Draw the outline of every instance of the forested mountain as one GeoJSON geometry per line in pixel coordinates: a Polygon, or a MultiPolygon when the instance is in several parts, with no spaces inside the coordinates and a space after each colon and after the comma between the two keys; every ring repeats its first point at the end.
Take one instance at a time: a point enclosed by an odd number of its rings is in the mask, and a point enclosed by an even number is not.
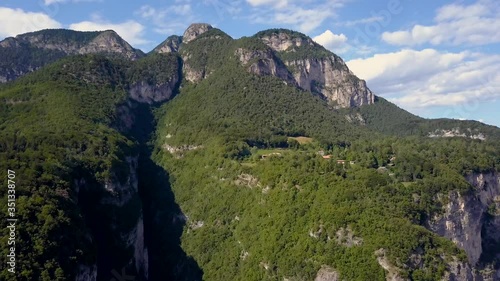
{"type": "Polygon", "coordinates": [[[140,58],[144,55],[142,51],[133,48],[115,32],[111,30],[99,32],[80,32],[71,30],[59,29],[48,29],[7,38],[0,42],[0,77],[0,83],[10,81],[28,73],[36,70],[43,66],[69,55],[96,53],[105,54],[111,57],[121,57],[133,60],[140,58]]]}
{"type": "MultiPolygon", "coordinates": [[[[235,40],[222,31],[205,24],[194,24],[181,36],[171,36],[149,54],[115,52],[116,56],[98,49],[60,53],[17,75],[33,72],[0,86],[0,152],[3,177],[10,170],[16,172],[16,273],[3,269],[0,280],[386,280],[500,280],[500,129],[473,121],[429,120],[410,114],[371,92],[365,83],[350,72],[342,59],[300,33],[282,29],[269,30],[235,40]]],[[[58,51],[50,45],[88,46],[104,33],[77,33],[70,31],[41,31],[43,41],[30,40],[30,49],[58,51]]],[[[38,38],[31,33],[0,42],[0,58],[4,58],[6,50],[19,54],[17,62],[36,60],[25,56],[24,36],[38,38]]],[[[10,248],[2,246],[0,262],[7,264],[10,248]]],[[[3,227],[0,241],[6,246],[11,232],[3,227]]],[[[2,187],[0,194],[7,199],[8,189],[2,187]]],[[[0,208],[7,210],[7,201],[2,200],[0,208]]],[[[0,219],[6,221],[7,213],[1,212],[0,219]]]]}

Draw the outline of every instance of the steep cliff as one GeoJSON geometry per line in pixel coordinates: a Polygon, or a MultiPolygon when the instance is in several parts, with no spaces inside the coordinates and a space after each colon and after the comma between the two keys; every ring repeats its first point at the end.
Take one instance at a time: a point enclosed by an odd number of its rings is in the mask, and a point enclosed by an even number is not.
{"type": "Polygon", "coordinates": [[[94,263],[88,264],[79,264],[77,273],[76,280],[104,280],[112,278],[114,272],[124,272],[141,280],[147,280],[148,272],[148,251],[145,241],[143,215],[142,208],[138,193],[138,177],[137,172],[138,156],[126,157],[126,170],[113,172],[103,185],[90,179],[82,178],[75,181],[75,187],[79,200],[78,204],[82,210],[82,214],[85,218],[89,227],[93,242],[96,248],[96,254],[94,263]]]}
{"type": "Polygon", "coordinates": [[[166,101],[173,97],[180,83],[182,75],[181,71],[182,65],[180,59],[177,55],[170,53],[166,53],[164,54],[152,54],[140,60],[136,61],[127,73],[129,81],[129,97],[136,102],[143,103],[152,104],[166,101]]]}
{"type": "Polygon", "coordinates": [[[259,75],[270,75],[275,76],[283,80],[289,84],[297,86],[297,84],[295,80],[287,68],[281,61],[273,52],[270,48],[262,50],[251,50],[243,48],[237,48],[235,53],[242,65],[246,67],[249,72],[259,75]]]}
{"type": "Polygon", "coordinates": [[[473,186],[473,190],[463,194],[455,191],[439,196],[438,201],[444,203],[442,212],[434,215],[428,222],[427,227],[434,232],[451,240],[467,253],[469,265],[457,262],[450,263],[451,275],[456,277],[447,280],[498,280],[499,271],[491,266],[497,265],[500,255],[498,251],[500,247],[500,218],[498,210],[500,210],[500,174],[496,172],[487,173],[470,173],[465,179],[473,186]]]}
{"type": "Polygon", "coordinates": [[[356,107],[374,103],[374,94],[369,90],[364,81],[356,77],[348,68],[342,59],[334,54],[328,51],[303,34],[289,30],[279,29],[258,32],[255,37],[260,38],[264,43],[277,52],[287,66],[291,71],[299,87],[309,91],[322,94],[329,102],[340,107],[356,107]]]}
{"type": "Polygon", "coordinates": [[[5,82],[13,80],[28,73],[36,70],[43,66],[66,56],[81,54],[103,54],[110,57],[118,57],[131,60],[135,60],[145,55],[141,51],[133,48],[115,32],[111,30],[99,32],[82,32],[60,29],[52,29],[23,34],[14,37],[10,37],[0,42],[0,55],[3,59],[0,62],[0,82],[5,82]]]}

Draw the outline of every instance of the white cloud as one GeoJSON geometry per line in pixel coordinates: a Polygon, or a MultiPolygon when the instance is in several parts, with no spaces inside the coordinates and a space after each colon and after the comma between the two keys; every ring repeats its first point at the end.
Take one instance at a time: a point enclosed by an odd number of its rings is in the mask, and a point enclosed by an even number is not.
{"type": "Polygon", "coordinates": [[[380,16],[373,16],[371,17],[354,20],[349,21],[341,22],[336,23],[336,25],[344,26],[351,27],[349,26],[354,26],[360,24],[366,24],[374,22],[379,22],[384,20],[384,17],[380,16]]]}
{"type": "Polygon", "coordinates": [[[349,47],[347,43],[348,39],[344,34],[335,34],[330,30],[326,30],[326,31],[319,35],[314,37],[313,39],[314,41],[335,53],[341,53],[345,52],[348,47],[349,47]]]}
{"type": "Polygon", "coordinates": [[[44,0],[44,4],[47,5],[51,5],[53,4],[65,2],[67,0],[44,0]]]}
{"type": "Polygon", "coordinates": [[[85,21],[71,24],[68,28],[79,31],[100,31],[107,30],[111,29],[118,33],[122,38],[132,45],[142,45],[150,43],[144,37],[144,26],[137,22],[132,20],[127,21],[120,23],[111,23],[97,19],[94,21],[85,21]]]}
{"type": "Polygon", "coordinates": [[[281,8],[286,7],[289,3],[289,1],[287,0],[246,0],[250,5],[256,7],[254,6],[271,5],[281,8]]]}
{"type": "Polygon", "coordinates": [[[188,16],[192,14],[193,12],[190,4],[182,4],[184,5],[180,5],[172,6],[171,8],[174,13],[181,16],[188,16]]]}
{"type": "Polygon", "coordinates": [[[369,86],[376,93],[389,99],[399,105],[408,109],[465,104],[475,101],[489,101],[500,98],[500,55],[491,55],[467,52],[453,53],[442,52],[432,49],[418,50],[402,50],[398,52],[383,54],[377,54],[369,58],[353,60],[346,62],[350,69],[362,79],[366,79],[369,86]]]}
{"type": "Polygon", "coordinates": [[[481,0],[469,6],[454,4],[444,6],[437,10],[434,20],[436,24],[427,26],[417,24],[408,30],[403,30],[392,32],[383,32],[382,39],[389,44],[411,46],[424,44],[428,43],[434,45],[446,44],[453,45],[481,45],[500,42],[500,17],[497,16],[500,12],[500,6],[495,0],[481,0]]]}
{"type": "Polygon", "coordinates": [[[15,9],[0,7],[0,37],[14,36],[19,34],[28,32],[37,31],[41,29],[54,28],[60,28],[63,26],[61,24],[46,14],[42,13],[34,12],[27,12],[21,9],[15,9]]]}
{"type": "Polygon", "coordinates": [[[65,3],[72,2],[70,3],[87,2],[100,2],[103,0],[44,0],[44,4],[48,6],[49,5],[51,5],[59,3],[65,3]]]}
{"type": "Polygon", "coordinates": [[[191,23],[199,21],[198,19],[193,11],[189,1],[183,0],[184,1],[178,0],[175,5],[164,8],[157,8],[147,5],[143,6],[135,13],[144,19],[149,21],[153,24],[155,32],[166,35],[176,34],[182,33],[191,23]]]}

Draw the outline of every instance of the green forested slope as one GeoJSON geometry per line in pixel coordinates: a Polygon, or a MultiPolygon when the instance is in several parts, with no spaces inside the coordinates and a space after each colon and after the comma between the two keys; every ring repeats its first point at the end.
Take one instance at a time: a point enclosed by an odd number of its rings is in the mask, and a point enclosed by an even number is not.
{"type": "Polygon", "coordinates": [[[442,130],[452,130],[457,129],[460,133],[467,136],[483,134],[487,138],[496,139],[500,139],[500,131],[497,127],[488,125],[475,121],[465,121],[449,119],[425,119],[414,115],[402,109],[380,97],[376,97],[374,105],[366,106],[355,109],[347,110],[351,112],[359,112],[365,121],[367,126],[372,129],[388,135],[405,136],[411,135],[428,136],[432,133],[440,132],[442,130]]]}
{"type": "MultiPolygon", "coordinates": [[[[472,172],[487,172],[497,170],[500,163],[498,142],[463,139],[431,139],[419,135],[405,138],[388,137],[374,132],[393,134],[399,124],[376,125],[376,107],[369,128],[348,123],[340,112],[333,112],[326,103],[307,92],[299,91],[272,77],[260,77],[245,72],[230,59],[199,84],[185,84],[176,98],[158,111],[159,118],[155,159],[170,172],[173,192],[187,219],[181,243],[188,255],[192,255],[204,272],[204,280],[312,280],[321,266],[328,265],[336,269],[345,280],[385,280],[386,273],[378,263],[376,252],[383,248],[391,263],[402,268],[400,274],[415,280],[440,280],[453,256],[465,262],[467,256],[451,242],[432,233],[423,226],[428,218],[440,212],[443,202],[437,201],[436,196],[454,190],[467,194],[472,189],[463,176],[472,172]],[[344,240],[337,242],[338,233],[348,229],[362,242],[356,246],[348,246],[344,240]],[[300,146],[287,138],[300,135],[313,137],[313,143],[300,146]],[[413,265],[410,257],[417,252],[422,256],[423,265],[413,265]],[[332,160],[326,160],[317,154],[321,150],[332,155],[332,160]],[[355,161],[351,164],[337,164],[335,159],[355,161]],[[261,159],[260,154],[276,153],[266,159],[261,159]]],[[[421,120],[401,110],[404,119],[400,126],[405,129],[406,123],[421,120]]],[[[413,134],[404,130],[401,135],[413,134]]]]}
{"type": "MultiPolygon", "coordinates": [[[[108,179],[113,171],[120,171],[126,156],[131,154],[135,144],[110,127],[115,116],[114,107],[126,97],[121,71],[108,60],[98,56],[86,56],[63,60],[17,82],[3,87],[0,93],[2,112],[0,123],[1,170],[4,177],[7,169],[14,170],[17,175],[16,185],[18,230],[17,249],[17,280],[67,280],[75,274],[77,264],[85,264],[94,260],[95,250],[78,205],[78,194],[74,191],[75,180],[82,178],[98,183],[108,179]]],[[[15,280],[5,270],[2,274],[2,280],[15,280]]],[[[6,255],[6,248],[2,247],[2,260],[6,255]]],[[[6,202],[2,200],[0,208],[5,209],[6,202]]],[[[9,234],[2,228],[2,238],[9,234]]],[[[3,198],[7,190],[1,189],[3,198]]],[[[0,214],[5,221],[5,212],[0,214]]],[[[118,175],[126,173],[123,169],[118,175]]]]}
{"type": "MultiPolygon", "coordinates": [[[[139,155],[138,139],[145,137],[131,132],[121,131],[123,118],[117,108],[131,103],[128,99],[128,85],[140,80],[161,82],[177,68],[177,55],[155,55],[131,64],[126,61],[109,59],[98,54],[65,58],[41,70],[0,87],[0,146],[1,168],[4,179],[8,169],[16,172],[16,184],[18,231],[16,250],[18,263],[17,280],[74,280],[79,265],[91,266],[104,249],[112,252],[104,254],[117,260],[105,262],[110,266],[119,265],[122,259],[129,260],[131,253],[120,248],[119,242],[111,242],[102,246],[96,228],[110,232],[102,236],[120,238],[117,233],[111,233],[113,227],[118,232],[120,227],[129,227],[141,215],[140,198],[131,198],[125,206],[116,208],[109,204],[100,205],[99,201],[105,192],[102,187],[110,183],[129,185],[125,182],[130,176],[131,170],[127,159],[139,155]],[[79,190],[82,182],[87,190],[79,190]]],[[[14,280],[10,273],[2,271],[1,280],[14,280]]],[[[8,231],[5,227],[2,231],[2,241],[6,242],[8,231]]],[[[2,264],[9,249],[2,246],[2,264]]],[[[7,189],[1,189],[0,194],[6,198],[7,189]]],[[[2,199],[0,208],[5,209],[7,202],[2,199]]],[[[6,213],[2,212],[1,217],[4,221],[6,213]]]]}
{"type": "MultiPolygon", "coordinates": [[[[410,114],[381,98],[375,104],[352,110],[334,110],[320,97],[286,84],[276,77],[255,75],[248,72],[234,55],[236,49],[262,50],[266,48],[257,38],[279,31],[273,30],[235,41],[218,29],[212,29],[182,47],[179,54],[153,54],[134,62],[93,55],[65,58],[32,74],[0,87],[0,166],[4,179],[7,168],[17,172],[18,245],[18,270],[15,280],[74,280],[79,265],[99,264],[97,280],[111,280],[111,269],[121,269],[136,252],[120,247],[120,232],[144,215],[145,239],[149,252],[149,280],[313,280],[319,269],[326,265],[335,269],[343,280],[385,280],[388,274],[378,261],[385,258],[401,276],[414,280],[440,280],[452,260],[467,262],[466,254],[450,241],[426,229],[429,219],[442,213],[449,191],[457,191],[463,196],[475,196],[474,189],[464,178],[469,174],[499,172],[500,162],[499,129],[478,123],[443,120],[426,120],[410,114]],[[129,87],[143,82],[150,86],[162,84],[179,72],[182,65],[179,56],[185,57],[184,66],[207,72],[205,79],[197,83],[183,81],[173,100],[158,107],[133,102],[128,96],[129,87]],[[108,181],[122,182],[133,173],[126,158],[139,155],[137,168],[138,191],[126,205],[113,208],[97,201],[108,181]],[[457,126],[487,135],[486,141],[463,138],[429,138],[428,134],[438,129],[452,129],[457,126]],[[347,122],[345,114],[360,113],[367,125],[347,122]],[[76,189],[83,178],[93,191],[83,194],[76,189]],[[307,137],[308,142],[300,144],[297,137],[307,137]],[[101,230],[100,236],[93,236],[95,229],[101,230]]],[[[332,55],[314,44],[293,54],[302,57],[332,55]]],[[[494,252],[487,252],[480,263],[499,264],[494,252]]],[[[1,229],[1,242],[5,245],[9,230],[1,229]]],[[[14,280],[9,273],[2,271],[0,280],[14,280]]],[[[2,247],[0,262],[5,263],[7,249],[2,247]]],[[[136,272],[139,279],[145,279],[145,273],[136,272]]],[[[0,189],[0,196],[6,197],[6,189],[0,189]]],[[[6,210],[6,201],[1,201],[0,208],[6,210]]],[[[0,221],[7,219],[2,211],[0,221]]],[[[127,264],[127,271],[136,265],[127,264]]]]}

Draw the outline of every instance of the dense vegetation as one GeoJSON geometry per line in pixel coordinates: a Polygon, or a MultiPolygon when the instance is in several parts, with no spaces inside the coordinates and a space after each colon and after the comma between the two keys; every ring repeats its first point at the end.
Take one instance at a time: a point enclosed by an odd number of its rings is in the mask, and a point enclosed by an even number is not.
{"type": "MultiPolygon", "coordinates": [[[[88,234],[88,228],[77,205],[79,198],[75,189],[75,181],[85,178],[90,185],[104,182],[113,176],[126,177],[125,156],[130,155],[134,149],[134,144],[109,126],[114,118],[113,108],[124,99],[126,95],[120,79],[120,71],[112,66],[109,61],[101,57],[90,56],[63,60],[32,75],[22,78],[16,83],[1,91],[2,115],[0,121],[1,138],[0,143],[2,158],[1,168],[3,177],[7,169],[14,170],[18,176],[16,194],[19,225],[17,250],[18,256],[17,280],[66,280],[75,274],[77,263],[87,264],[92,261],[95,255],[94,246],[88,234]]],[[[2,280],[13,280],[10,273],[2,272],[2,280]]],[[[6,254],[6,248],[2,247],[2,261],[6,254]]],[[[1,206],[4,210],[6,202],[1,201],[1,206]]],[[[1,212],[1,218],[5,221],[5,213],[1,212]]],[[[5,197],[6,190],[2,189],[1,194],[5,197]]],[[[5,228],[1,236],[6,237],[5,228]]]]}
{"type": "Polygon", "coordinates": [[[402,109],[380,97],[376,97],[374,105],[347,110],[343,110],[343,112],[360,113],[364,121],[368,127],[385,134],[401,136],[417,135],[422,136],[428,136],[431,134],[439,134],[443,130],[449,131],[456,129],[459,133],[469,137],[483,135],[487,138],[494,140],[500,139],[500,132],[497,127],[491,126],[475,121],[466,121],[447,119],[425,119],[414,115],[402,109]]]}
{"type": "Polygon", "coordinates": [[[17,77],[21,73],[23,74],[28,73],[65,56],[64,52],[57,50],[50,50],[34,47],[22,42],[20,47],[8,48],[0,47],[0,57],[3,58],[0,62],[0,72],[11,79],[10,77],[17,77]]]}
{"type": "MultiPolygon", "coordinates": [[[[130,177],[130,158],[139,155],[138,139],[142,135],[118,131],[122,121],[117,109],[127,103],[127,91],[129,84],[139,79],[161,82],[178,69],[177,55],[155,55],[134,63],[118,60],[113,60],[97,55],[88,55],[65,58],[32,74],[0,87],[0,150],[2,175],[6,178],[7,169],[14,170],[18,176],[16,182],[17,205],[19,225],[16,251],[18,263],[17,280],[73,280],[79,266],[95,264],[98,251],[106,266],[102,266],[104,271],[107,267],[120,269],[130,258],[131,252],[120,244],[121,238],[114,230],[131,228],[141,214],[141,202],[137,194],[121,207],[98,203],[106,194],[103,186],[111,184],[126,184],[130,177]]],[[[9,272],[3,271],[0,276],[1,280],[13,280],[9,272]]],[[[2,241],[8,237],[7,229],[2,229],[2,241]]],[[[2,264],[7,253],[7,248],[2,247],[2,264]]],[[[7,201],[1,201],[0,207],[6,209],[7,201]]],[[[7,190],[1,189],[0,195],[6,197],[7,190]]],[[[109,270],[98,275],[104,276],[111,274],[109,270]]],[[[6,213],[2,212],[1,219],[5,220],[6,213]]]]}
{"type": "MultiPolygon", "coordinates": [[[[332,266],[347,280],[385,280],[385,273],[378,263],[375,253],[383,248],[389,260],[402,268],[400,274],[415,280],[438,280],[447,268],[447,263],[454,257],[466,261],[466,254],[449,241],[434,234],[423,227],[430,217],[440,212],[444,203],[436,199],[438,194],[446,194],[452,190],[467,194],[472,189],[463,176],[476,172],[489,172],[498,170],[500,162],[498,141],[485,142],[463,138],[433,139],[417,133],[415,137],[399,138],[387,137],[373,131],[391,135],[408,135],[416,133],[406,131],[408,122],[417,122],[421,119],[401,110],[382,111],[377,108],[393,106],[378,102],[373,108],[360,108],[369,125],[363,129],[344,121],[344,111],[332,112],[323,100],[284,84],[276,78],[251,75],[237,67],[237,62],[226,59],[222,66],[201,83],[184,85],[180,94],[157,113],[160,117],[156,158],[171,174],[171,183],[176,199],[188,219],[181,242],[187,254],[193,256],[203,270],[205,280],[280,280],[284,278],[312,280],[322,264],[332,266]],[[347,231],[360,239],[360,246],[337,241],[339,234],[347,231]],[[313,137],[313,143],[300,145],[288,138],[301,135],[313,137]],[[412,264],[411,256],[417,253],[422,256],[422,264],[412,264]],[[318,156],[318,150],[332,156],[330,161],[318,156]],[[336,159],[346,160],[348,164],[337,164],[336,159]],[[395,123],[382,123],[393,119],[400,119],[395,123]],[[167,153],[167,147],[179,148],[167,153]]],[[[260,48],[259,43],[250,41],[255,48],[260,48]]]]}
{"type": "MultiPolygon", "coordinates": [[[[66,56],[78,54],[80,49],[88,44],[104,32],[83,32],[64,29],[48,29],[39,31],[22,34],[14,38],[10,37],[2,41],[0,48],[0,77],[6,77],[7,82],[18,77],[34,71],[46,65],[54,62],[66,56]]],[[[122,58],[118,53],[110,52],[102,52],[110,58],[122,58]]],[[[117,40],[127,44],[113,31],[104,31],[110,32],[110,36],[114,36],[117,40]]],[[[139,50],[134,50],[139,58],[145,55],[139,50]]]]}
{"type": "Polygon", "coordinates": [[[180,63],[180,58],[174,54],[163,54],[153,53],[144,58],[139,60],[134,63],[134,67],[128,69],[127,73],[127,81],[131,84],[139,82],[145,82],[150,85],[156,85],[168,82],[171,80],[174,75],[179,75],[180,63]]]}
{"type": "Polygon", "coordinates": [[[24,40],[31,38],[37,38],[37,42],[42,42],[45,44],[63,44],[72,45],[70,44],[84,45],[92,41],[96,37],[102,33],[100,31],[82,32],[64,29],[47,29],[38,31],[26,33],[18,36],[19,39],[24,40]]]}
{"type": "MultiPolygon", "coordinates": [[[[0,166],[4,179],[7,169],[16,170],[18,232],[16,280],[74,280],[79,266],[98,264],[98,280],[111,280],[111,269],[135,270],[135,264],[128,264],[136,249],[124,247],[120,230],[133,228],[138,219],[144,217],[145,239],[149,253],[149,280],[313,280],[319,269],[326,265],[335,269],[343,280],[385,280],[387,274],[377,259],[385,259],[396,267],[400,276],[414,280],[440,280],[452,260],[467,261],[466,253],[450,241],[426,229],[429,220],[442,212],[450,191],[469,196],[475,191],[464,178],[470,174],[499,172],[500,163],[500,129],[478,123],[449,120],[425,120],[400,109],[379,97],[374,105],[348,110],[334,110],[319,96],[293,87],[273,76],[257,76],[246,71],[234,55],[235,49],[270,50],[258,38],[281,32],[306,40],[305,35],[285,30],[268,30],[248,38],[233,40],[217,28],[182,46],[179,54],[153,54],[134,62],[96,55],[65,58],[17,81],[0,86],[0,166]],[[181,70],[180,55],[191,69],[205,72],[207,78],[198,83],[183,81],[178,94],[172,101],[158,107],[132,102],[127,93],[131,86],[141,81],[153,86],[167,82],[181,70]],[[129,184],[132,173],[137,174],[138,190],[123,207],[105,203],[100,200],[111,193],[106,190],[109,183],[129,184]],[[429,132],[458,128],[469,136],[480,132],[486,135],[486,140],[465,138],[428,138],[429,132]],[[346,121],[346,116],[360,113],[366,125],[346,121]]],[[[318,45],[314,44],[278,54],[283,59],[335,56],[318,45]]],[[[495,252],[485,253],[481,263],[499,263],[495,252]]],[[[76,39],[63,32],[61,40],[91,40],[91,36],[76,39]]],[[[3,228],[0,241],[5,246],[9,231],[3,228]]],[[[0,262],[5,264],[7,249],[1,246],[0,262]]],[[[0,280],[13,280],[9,272],[1,271],[0,280]]],[[[488,210],[488,216],[496,216],[495,206],[488,210]]],[[[490,241],[493,251],[500,246],[494,241],[490,241]]],[[[6,200],[0,202],[0,208],[6,210],[6,200]]],[[[1,188],[0,196],[6,197],[7,190],[1,188]]],[[[6,221],[6,214],[1,211],[0,220],[6,221]]]]}

